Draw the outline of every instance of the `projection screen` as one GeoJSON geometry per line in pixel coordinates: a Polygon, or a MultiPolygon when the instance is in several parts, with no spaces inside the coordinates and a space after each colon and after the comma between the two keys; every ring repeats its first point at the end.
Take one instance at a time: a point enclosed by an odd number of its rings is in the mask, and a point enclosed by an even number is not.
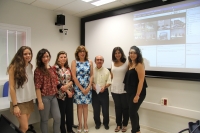
{"type": "Polygon", "coordinates": [[[89,52],[89,58],[93,61],[95,56],[102,55],[105,59],[104,66],[110,69],[112,58],[112,52],[113,48],[118,46],[122,48],[128,58],[128,53],[131,46],[136,45],[141,49],[144,60],[145,66],[146,71],[162,72],[166,73],[171,72],[195,74],[200,74],[200,0],[189,0],[191,1],[186,1],[152,8],[110,17],[87,22],[85,24],[85,45],[89,52]]]}

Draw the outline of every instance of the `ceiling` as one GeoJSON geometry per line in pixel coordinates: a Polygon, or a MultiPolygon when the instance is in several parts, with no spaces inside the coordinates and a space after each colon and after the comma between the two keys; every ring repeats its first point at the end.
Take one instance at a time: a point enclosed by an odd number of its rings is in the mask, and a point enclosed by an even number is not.
{"type": "MultiPolygon", "coordinates": [[[[143,2],[148,0],[117,0],[115,1],[98,7],[91,4],[92,2],[84,2],[85,1],[79,0],[16,0],[14,1],[20,2],[34,6],[50,10],[57,11],[59,15],[61,13],[65,14],[65,13],[76,16],[81,18],[94,14],[101,12],[104,12],[109,10],[127,6],[143,2]]],[[[98,1],[97,0],[93,0],[94,3],[94,1],[98,1]]]]}

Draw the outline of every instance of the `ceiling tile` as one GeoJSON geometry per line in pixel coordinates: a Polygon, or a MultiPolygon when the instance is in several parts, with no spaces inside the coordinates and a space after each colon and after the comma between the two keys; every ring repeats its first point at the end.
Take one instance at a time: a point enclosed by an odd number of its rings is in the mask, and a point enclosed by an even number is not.
{"type": "Polygon", "coordinates": [[[15,1],[24,3],[29,4],[30,4],[36,0],[15,0],[15,1]]]}
{"type": "Polygon", "coordinates": [[[35,6],[51,10],[53,10],[65,5],[70,3],[76,0],[38,0],[33,3],[31,4],[34,6],[35,6]]]}
{"type": "Polygon", "coordinates": [[[42,8],[46,9],[53,10],[57,8],[57,6],[44,2],[40,1],[37,1],[31,4],[31,5],[42,8]]]}
{"type": "Polygon", "coordinates": [[[95,14],[101,12],[105,11],[104,10],[104,9],[97,7],[90,9],[77,14],[73,14],[79,17],[84,17],[95,14]]]}
{"type": "Polygon", "coordinates": [[[144,2],[148,0],[121,0],[121,2],[128,5],[128,4],[132,4],[140,2],[144,2]]]}
{"type": "Polygon", "coordinates": [[[91,4],[91,3],[99,0],[94,0],[90,2],[84,2],[81,0],[13,0],[15,1],[24,3],[29,4],[42,8],[50,10],[54,10],[59,13],[65,13],[76,16],[81,17],[89,16],[90,15],[105,11],[117,8],[126,6],[132,4],[140,2],[151,1],[149,0],[117,0],[113,2],[100,6],[97,7],[91,4]]]}
{"type": "Polygon", "coordinates": [[[114,1],[116,2],[109,3],[98,7],[102,7],[101,8],[106,10],[119,7],[125,6],[125,4],[123,4],[123,3],[119,1],[114,1]]]}
{"type": "Polygon", "coordinates": [[[65,10],[72,11],[76,14],[81,12],[97,7],[89,3],[81,1],[82,0],[78,0],[76,1],[75,1],[60,8],[57,10],[65,10]]]}

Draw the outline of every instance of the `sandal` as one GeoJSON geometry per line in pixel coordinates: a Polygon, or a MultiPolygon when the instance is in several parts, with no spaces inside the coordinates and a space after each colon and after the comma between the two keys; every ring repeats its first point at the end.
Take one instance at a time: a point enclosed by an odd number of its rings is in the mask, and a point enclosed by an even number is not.
{"type": "Polygon", "coordinates": [[[127,127],[124,126],[122,129],[122,132],[126,132],[127,131],[127,127]]]}
{"type": "Polygon", "coordinates": [[[84,133],[88,133],[90,131],[88,129],[84,129],[84,133]]]}
{"type": "Polygon", "coordinates": [[[81,133],[82,131],[82,130],[77,128],[77,133],[81,133]]]}
{"type": "Polygon", "coordinates": [[[120,130],[120,126],[118,126],[115,128],[115,132],[119,132],[120,130]]]}

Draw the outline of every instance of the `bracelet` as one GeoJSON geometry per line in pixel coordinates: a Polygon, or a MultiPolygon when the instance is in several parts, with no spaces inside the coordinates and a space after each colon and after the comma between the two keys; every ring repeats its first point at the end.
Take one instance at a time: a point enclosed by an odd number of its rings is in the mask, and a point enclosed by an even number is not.
{"type": "Polygon", "coordinates": [[[14,104],[16,105],[13,105],[13,108],[17,106],[18,106],[18,104],[14,104]]]}
{"type": "Polygon", "coordinates": [[[140,97],[140,95],[136,94],[136,96],[140,97]]]}

